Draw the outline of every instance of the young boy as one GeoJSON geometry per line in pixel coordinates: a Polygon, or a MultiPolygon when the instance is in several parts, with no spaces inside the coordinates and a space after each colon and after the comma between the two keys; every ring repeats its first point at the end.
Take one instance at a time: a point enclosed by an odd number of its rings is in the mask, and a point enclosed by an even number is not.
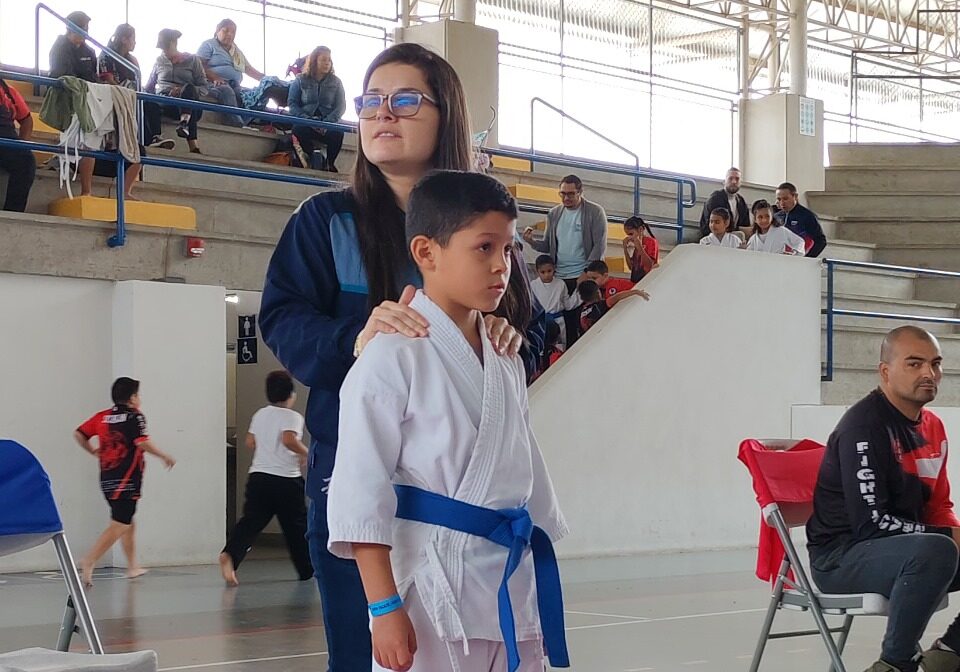
{"type": "Polygon", "coordinates": [[[139,381],[126,377],[120,377],[112,384],[111,395],[114,404],[111,408],[98,412],[75,430],[74,437],[78,444],[92,455],[98,457],[100,465],[100,485],[111,511],[111,521],[88,553],[80,562],[84,584],[88,587],[92,586],[94,568],[102,555],[120,539],[127,559],[126,577],[135,578],[147,572],[136,560],[134,514],[140,497],[144,467],[144,453],[149,453],[161,459],[169,470],[175,465],[175,460],[155,446],[147,434],[145,419],[140,410],[139,381]],[[91,443],[93,436],[98,438],[96,449],[91,443]]]}
{"type": "Polygon", "coordinates": [[[710,245],[738,249],[745,247],[740,238],[730,231],[731,216],[730,211],[724,208],[717,208],[709,214],[709,226],[711,233],[698,242],[702,245],[710,245]]]}
{"type": "Polygon", "coordinates": [[[244,443],[254,454],[245,491],[243,516],[237,523],[219,557],[222,575],[227,585],[238,586],[236,571],[259,534],[275,515],[278,519],[292,560],[301,581],[312,578],[313,572],[306,540],[306,515],[304,483],[300,468],[306,464],[308,449],[302,442],[304,418],[292,408],[297,398],[292,377],[285,371],[272,371],[266,378],[266,394],[269,405],[258,410],[252,418],[244,443]]]}
{"type": "Polygon", "coordinates": [[[441,171],[426,176],[411,192],[407,212],[407,237],[411,254],[423,277],[424,287],[409,304],[430,322],[429,335],[422,339],[380,334],[366,346],[342,386],[338,452],[328,498],[329,548],[334,555],[356,559],[369,604],[375,671],[543,672],[544,644],[555,667],[568,667],[559,580],[551,544],[568,532],[542,457],[529,425],[524,370],[519,357],[498,357],[482,326],[482,316],[502,304],[510,322],[522,329],[530,314],[530,295],[523,268],[512,268],[516,203],[502,184],[482,174],[441,171]]]}
{"type": "Polygon", "coordinates": [[[605,301],[605,308],[610,309],[620,301],[630,296],[639,296],[648,301],[650,296],[643,290],[635,288],[635,284],[624,278],[610,277],[608,265],[602,260],[590,262],[586,268],[583,278],[594,282],[599,288],[605,301]]]}
{"type": "Polygon", "coordinates": [[[578,307],[580,303],[579,297],[576,293],[570,294],[564,282],[555,278],[556,265],[552,257],[548,255],[541,255],[535,260],[538,277],[532,280],[530,284],[531,290],[545,311],[548,320],[553,320],[559,327],[560,332],[559,343],[561,348],[566,344],[564,312],[578,307]]]}
{"type": "Polygon", "coordinates": [[[591,328],[609,309],[607,303],[603,298],[602,290],[596,282],[592,280],[584,280],[578,286],[578,292],[582,302],[582,308],[580,316],[580,325],[581,335],[591,328]]]}

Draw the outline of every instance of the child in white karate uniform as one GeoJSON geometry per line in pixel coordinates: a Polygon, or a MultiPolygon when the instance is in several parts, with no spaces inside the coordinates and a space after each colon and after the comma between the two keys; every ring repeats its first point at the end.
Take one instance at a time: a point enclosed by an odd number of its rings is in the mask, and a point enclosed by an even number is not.
{"type": "Polygon", "coordinates": [[[338,453],[328,494],[329,551],[357,561],[370,609],[375,671],[454,672],[543,672],[545,644],[554,667],[568,667],[559,580],[551,544],[568,531],[543,460],[529,425],[524,370],[519,357],[498,357],[482,325],[482,316],[500,307],[520,330],[530,318],[531,304],[526,275],[513,246],[517,204],[502,184],[482,174],[442,171],[426,176],[411,192],[406,216],[409,249],[423,276],[424,287],[410,303],[429,323],[429,335],[421,339],[379,333],[364,349],[342,386],[338,453]],[[508,591],[502,584],[505,568],[510,577],[508,591]]]}
{"type": "Polygon", "coordinates": [[[783,220],[774,219],[771,205],[765,200],[761,199],[754,202],[751,209],[754,219],[754,230],[747,244],[747,250],[779,254],[784,254],[794,256],[805,256],[805,241],[798,235],[783,226],[783,220]]]}
{"type": "Polygon", "coordinates": [[[538,277],[532,280],[530,284],[531,291],[540,303],[546,314],[548,320],[554,320],[560,329],[560,337],[559,344],[562,351],[566,344],[564,312],[578,307],[581,302],[577,292],[569,293],[565,283],[555,277],[556,264],[553,258],[548,255],[540,255],[535,262],[538,277]]]}
{"type": "Polygon", "coordinates": [[[709,220],[709,226],[711,233],[698,242],[702,245],[710,245],[738,249],[742,248],[744,245],[740,237],[731,230],[731,212],[725,208],[716,208],[710,213],[709,220]]]}

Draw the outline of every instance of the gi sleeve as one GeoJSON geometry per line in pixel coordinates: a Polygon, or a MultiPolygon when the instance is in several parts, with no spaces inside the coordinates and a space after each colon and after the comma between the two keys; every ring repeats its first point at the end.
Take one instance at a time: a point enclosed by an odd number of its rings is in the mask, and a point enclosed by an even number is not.
{"type": "Polygon", "coordinates": [[[334,555],[350,559],[354,557],[352,543],[366,543],[393,546],[393,527],[397,505],[393,482],[400,456],[402,441],[402,430],[409,394],[398,364],[396,351],[385,346],[384,339],[373,339],[341,387],[341,397],[337,456],[328,493],[327,515],[329,531],[328,549],[334,555]]]}
{"type": "Polygon", "coordinates": [[[551,540],[555,542],[567,535],[569,531],[566,521],[559,507],[554,488],[541,452],[539,445],[530,425],[527,389],[523,378],[518,376],[517,380],[519,397],[523,408],[523,421],[528,437],[531,454],[533,481],[531,494],[527,504],[527,509],[534,524],[544,530],[551,540]]]}

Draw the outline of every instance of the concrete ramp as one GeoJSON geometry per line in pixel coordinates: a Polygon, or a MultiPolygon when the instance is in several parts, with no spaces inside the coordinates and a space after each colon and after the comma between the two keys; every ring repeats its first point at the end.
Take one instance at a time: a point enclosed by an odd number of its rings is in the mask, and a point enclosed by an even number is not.
{"type": "Polygon", "coordinates": [[[756,543],[759,516],[746,471],[736,460],[738,444],[745,437],[790,437],[793,404],[820,404],[820,265],[814,260],[684,244],[669,254],[660,268],[640,283],[652,296],[648,303],[635,296],[618,304],[530,389],[531,419],[573,534],[556,548],[563,557],[577,557],[742,547],[756,543]]]}

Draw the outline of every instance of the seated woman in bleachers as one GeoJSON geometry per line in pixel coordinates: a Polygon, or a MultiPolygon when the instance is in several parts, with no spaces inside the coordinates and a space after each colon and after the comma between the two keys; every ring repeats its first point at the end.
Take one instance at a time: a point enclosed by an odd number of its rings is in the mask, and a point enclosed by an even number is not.
{"type": "MultiPolygon", "coordinates": [[[[241,84],[245,74],[259,82],[266,76],[251,65],[235,42],[237,26],[232,19],[224,19],[218,23],[214,37],[203,42],[197,50],[197,55],[203,66],[206,77],[215,86],[228,86],[234,93],[236,107],[244,107],[241,84]]],[[[225,101],[223,104],[232,104],[225,101]]]]}
{"type": "Polygon", "coordinates": [[[731,212],[725,208],[716,208],[709,214],[709,228],[711,233],[699,241],[699,244],[726,247],[728,248],[739,249],[745,246],[742,239],[732,230],[731,221],[731,212]]]}
{"type": "Polygon", "coordinates": [[[782,225],[783,221],[774,219],[772,205],[765,200],[761,199],[754,202],[751,208],[754,220],[754,229],[747,245],[748,250],[797,256],[805,256],[805,240],[782,225]]]}
{"type": "MultiPolygon", "coordinates": [[[[98,69],[102,83],[128,87],[137,90],[137,73],[122,62],[115,58],[106,51],[102,51],[98,59],[98,69]]],[[[174,149],[174,140],[162,138],[161,117],[161,108],[157,103],[143,102],[143,139],[146,146],[167,149],[174,149]]],[[[132,52],[136,45],[136,35],[134,27],[125,23],[118,26],[107,44],[108,48],[139,68],[139,62],[132,52]]],[[[140,86],[144,85],[146,81],[141,81],[140,86]]]]}
{"type": "MultiPolygon", "coordinates": [[[[338,123],[346,110],[345,94],[343,84],[334,72],[331,51],[327,46],[317,46],[305,61],[304,69],[290,86],[288,98],[288,109],[291,115],[299,117],[338,123]]],[[[343,143],[343,132],[294,124],[293,131],[313,168],[337,172],[335,164],[343,143]],[[312,159],[318,143],[326,145],[326,159],[318,162],[312,159]]]]}

